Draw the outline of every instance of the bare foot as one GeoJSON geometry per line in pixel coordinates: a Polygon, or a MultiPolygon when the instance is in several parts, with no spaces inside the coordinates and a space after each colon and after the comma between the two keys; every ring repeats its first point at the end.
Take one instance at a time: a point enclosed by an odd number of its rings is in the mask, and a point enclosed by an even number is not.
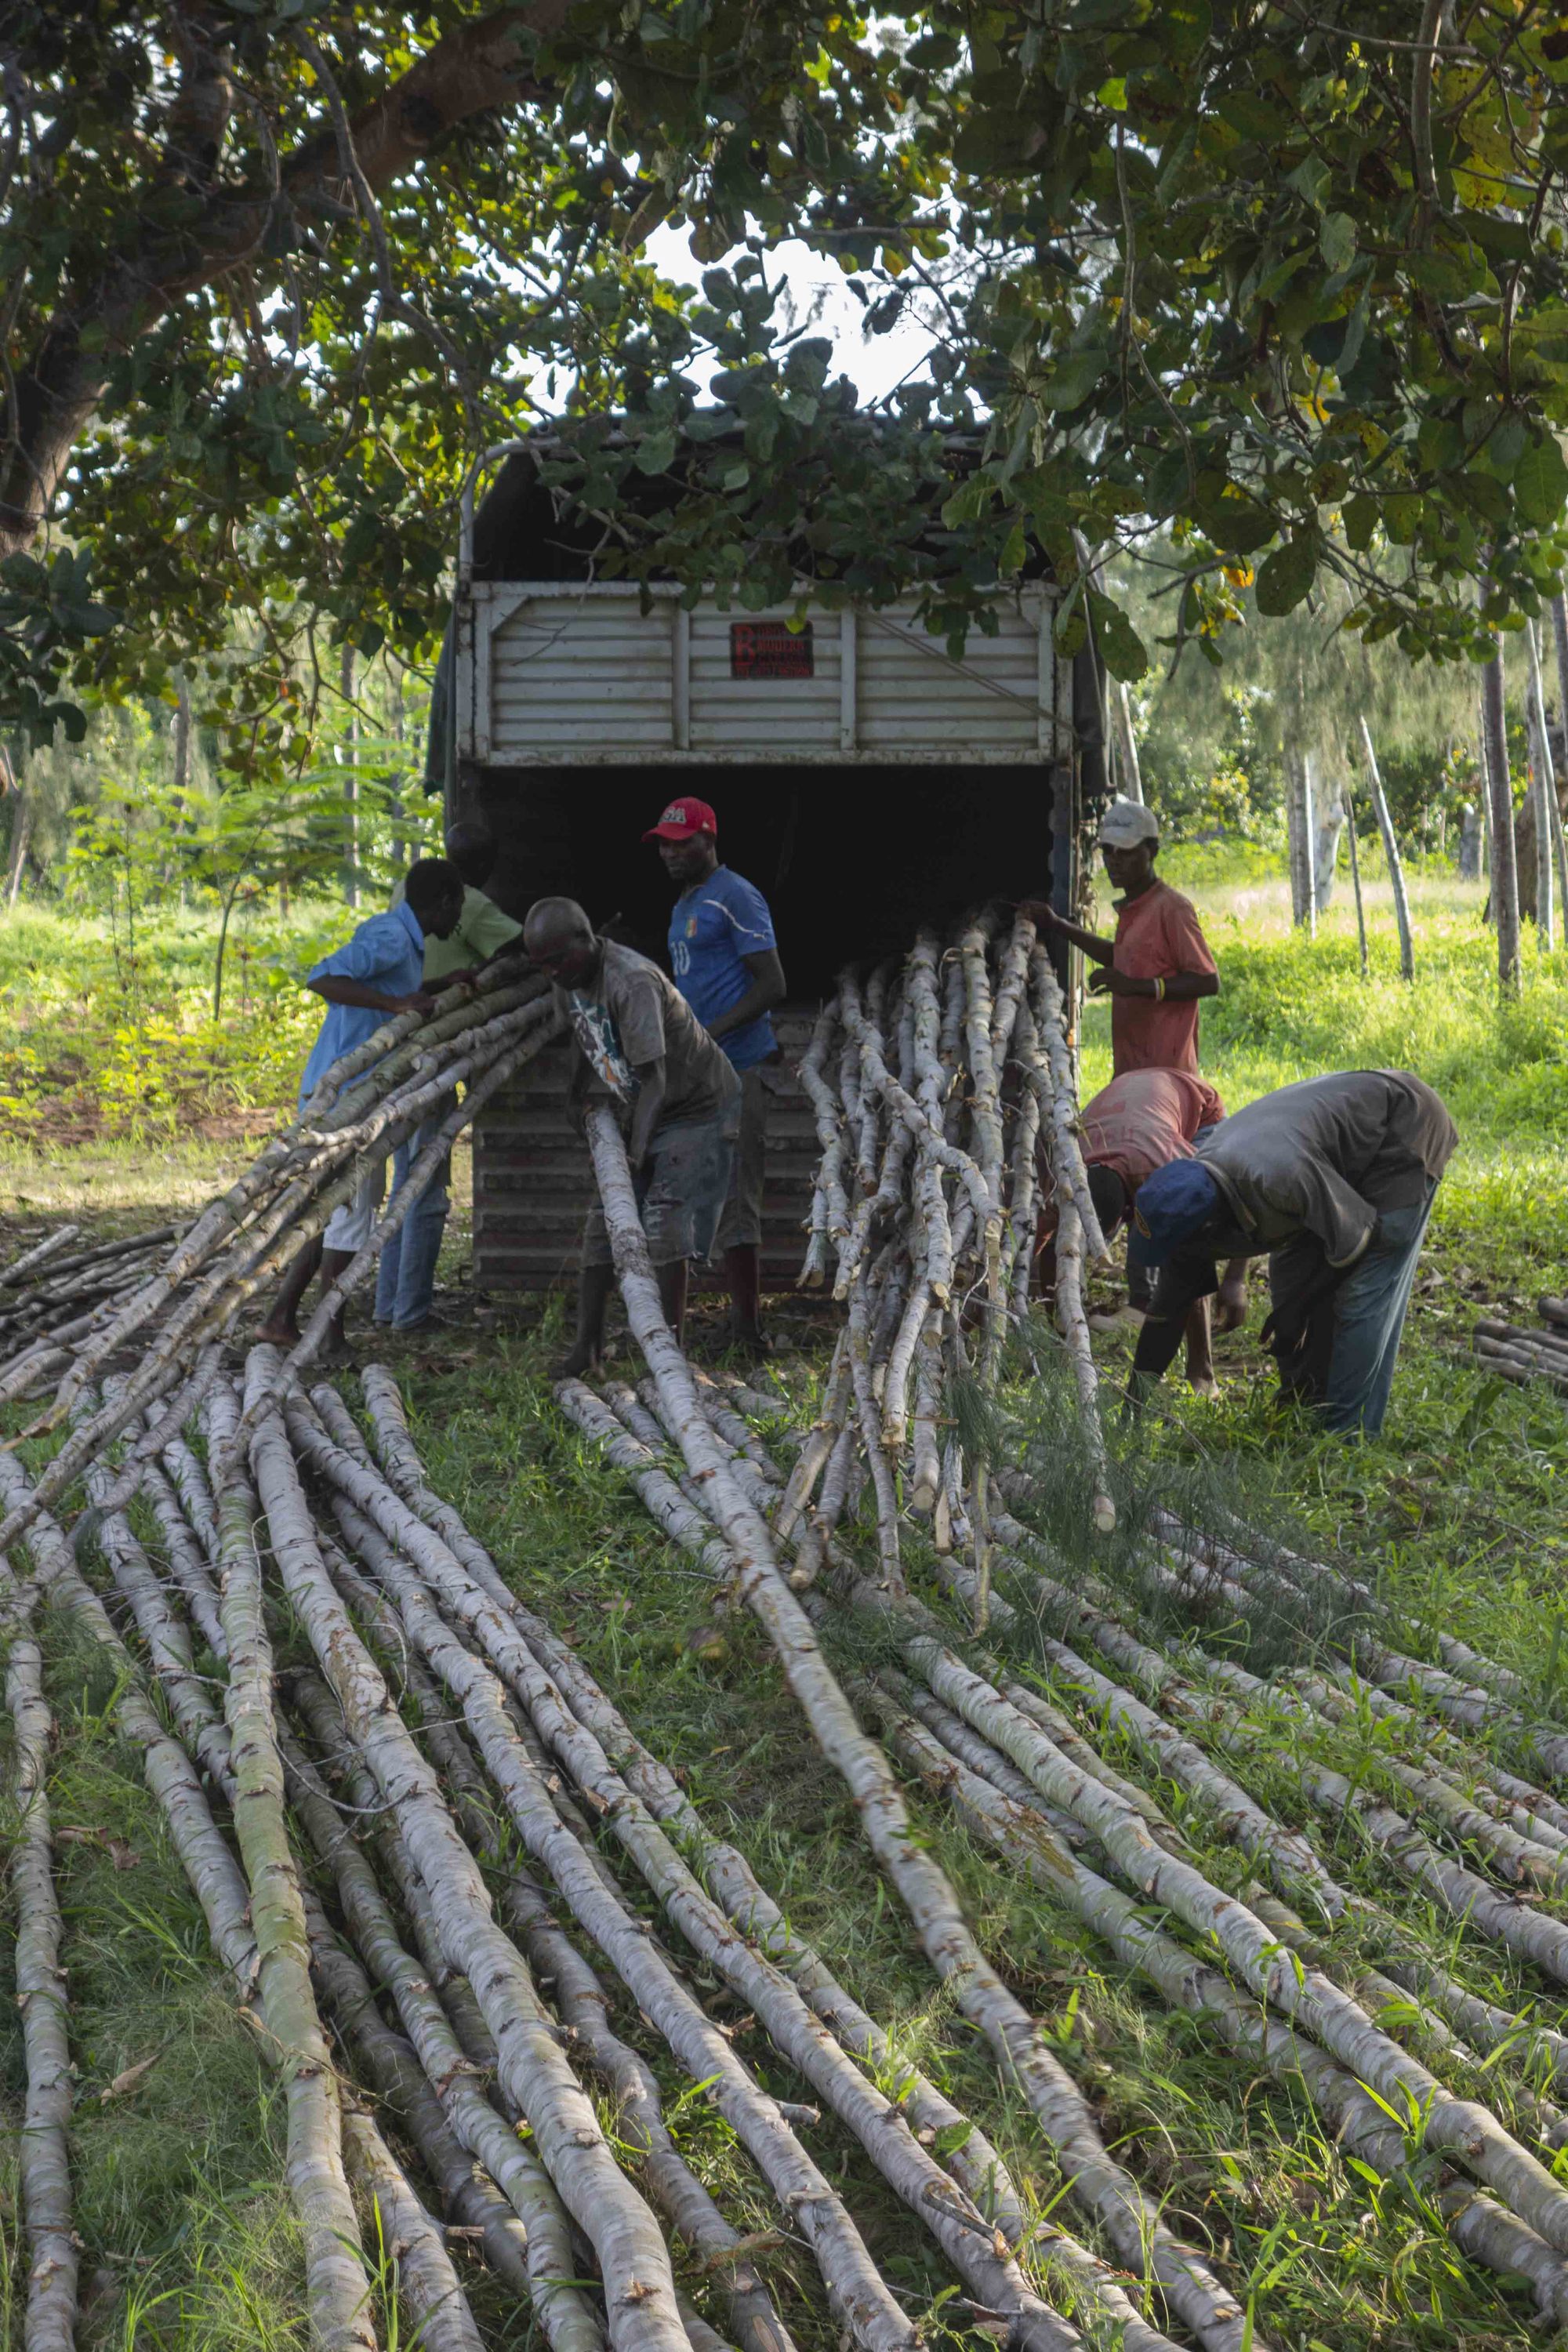
{"type": "Polygon", "coordinates": [[[322,1368],[340,1367],[353,1364],[356,1360],[355,1350],[342,1328],[334,1325],[324,1339],[315,1359],[316,1365],[322,1368]]]}
{"type": "Polygon", "coordinates": [[[274,1345],[286,1350],[290,1349],[298,1343],[300,1335],[296,1326],[269,1320],[262,1325],[255,1336],[256,1342],[274,1345]]]}
{"type": "Polygon", "coordinates": [[[563,1357],[552,1369],[550,1376],[552,1381],[581,1379],[588,1371],[596,1368],[601,1360],[600,1350],[589,1340],[579,1339],[563,1357]]]}
{"type": "Polygon", "coordinates": [[[1205,1374],[1189,1375],[1189,1385],[1194,1394],[1199,1397],[1213,1400],[1217,1399],[1220,1394],[1219,1385],[1212,1371],[1205,1374]]]}

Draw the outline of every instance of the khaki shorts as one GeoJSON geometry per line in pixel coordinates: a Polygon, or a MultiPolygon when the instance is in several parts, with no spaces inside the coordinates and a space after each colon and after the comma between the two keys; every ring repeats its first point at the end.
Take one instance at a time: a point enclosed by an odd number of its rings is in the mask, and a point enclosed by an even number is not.
{"type": "Polygon", "coordinates": [[[716,1247],[721,1253],[735,1247],[758,1247],[761,1244],[766,1156],[769,1095],[760,1066],[739,1074],[742,1090],[739,1137],[730,1186],[720,1224],[716,1247]]]}
{"type": "Polygon", "coordinates": [[[321,1237],[325,1250],[357,1254],[368,1243],[381,1208],[385,1188],[386,1162],[377,1163],[364,1177],[352,1200],[334,1210],[321,1237]]]}
{"type": "MultiPolygon", "coordinates": [[[[710,1120],[672,1121],[656,1129],[644,1169],[636,1181],[637,1196],[650,1257],[656,1266],[680,1260],[705,1259],[710,1255],[730,1187],[739,1107],[733,1105],[710,1120]]],[[[594,1198],[584,1231],[581,1261],[584,1267],[614,1262],[600,1199],[594,1198]]]]}

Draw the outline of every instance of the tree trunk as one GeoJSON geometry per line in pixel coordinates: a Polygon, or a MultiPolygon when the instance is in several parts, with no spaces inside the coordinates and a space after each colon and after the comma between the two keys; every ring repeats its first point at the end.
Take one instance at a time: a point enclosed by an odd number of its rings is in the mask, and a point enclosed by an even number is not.
{"type": "Polygon", "coordinates": [[[1483,859],[1484,826],[1480,814],[1474,804],[1468,803],[1464,806],[1458,856],[1458,870],[1461,880],[1479,880],[1483,859]]]}
{"type": "Polygon", "coordinates": [[[182,668],[175,672],[176,706],[174,739],[174,789],[182,819],[186,815],[192,772],[193,713],[189,683],[186,672],[182,668]]]}
{"type": "Polygon", "coordinates": [[[1111,729],[1121,790],[1127,798],[1145,805],[1139,755],[1133,728],[1129,689],[1125,681],[1119,681],[1110,694],[1111,729]]]}
{"type": "Polygon", "coordinates": [[[1315,937],[1316,908],[1314,889],[1312,777],[1309,759],[1297,746],[1289,746],[1285,757],[1287,830],[1293,924],[1315,937]]]}
{"type": "MultiPolygon", "coordinates": [[[[1568,754],[1568,597],[1561,594],[1553,600],[1552,608],[1558,694],[1558,721],[1568,754]]],[[[1568,845],[1564,839],[1563,804],[1554,774],[1551,810],[1562,889],[1563,918],[1564,929],[1568,933],[1568,845]]],[[[1542,726],[1546,724],[1542,699],[1542,726]]]]}
{"type": "Polygon", "coordinates": [[[359,728],[354,702],[355,682],[355,662],[353,646],[345,644],[342,653],[340,689],[343,699],[346,752],[343,756],[346,772],[344,789],[345,816],[343,887],[344,903],[351,909],[357,909],[360,904],[357,753],[359,728]]]}
{"type": "MultiPolygon", "coordinates": [[[[303,200],[307,215],[325,186],[335,190],[342,172],[337,142],[324,110],[319,109],[296,149],[243,187],[217,179],[205,203],[172,223],[161,167],[129,194],[122,235],[85,284],[53,307],[38,343],[7,373],[7,429],[0,457],[0,557],[33,549],[81,436],[94,415],[117,359],[141,342],[184,295],[253,264],[276,222],[303,200]]],[[[355,113],[349,127],[359,172],[374,194],[416,169],[455,125],[546,94],[525,63],[530,34],[549,39],[564,23],[568,0],[524,0],[454,26],[355,113]]]]}
{"type": "Polygon", "coordinates": [[[1353,795],[1347,785],[1344,790],[1349,852],[1357,927],[1361,974],[1365,979],[1369,970],[1368,944],[1359,865],[1359,857],[1353,795]]]}
{"type": "Polygon", "coordinates": [[[1413,934],[1403,866],[1383,788],[1370,730],[1363,716],[1359,722],[1368,765],[1369,782],[1390,875],[1400,947],[1400,976],[1408,982],[1415,977],[1413,934]]]}
{"type": "Polygon", "coordinates": [[[1556,929],[1552,861],[1554,845],[1553,808],[1555,780],[1548,734],[1539,650],[1533,625],[1527,624],[1526,641],[1530,672],[1529,715],[1533,786],[1535,913],[1540,946],[1547,953],[1554,949],[1556,929]]]}
{"type": "Polygon", "coordinates": [[[1552,614],[1558,691],[1559,723],[1568,736],[1568,594],[1560,593],[1552,601],[1552,614]]]}
{"type": "Polygon", "coordinates": [[[1321,917],[1331,904],[1335,887],[1339,850],[1346,822],[1343,783],[1336,783],[1321,803],[1313,839],[1313,895],[1316,912],[1321,917]]]}
{"type": "Polygon", "coordinates": [[[18,900],[33,826],[33,809],[31,797],[17,785],[11,793],[11,833],[5,887],[5,905],[8,909],[15,908],[18,900]]]}
{"type": "Polygon", "coordinates": [[[1521,984],[1520,919],[1510,773],[1507,749],[1503,664],[1500,642],[1482,675],[1482,704],[1483,735],[1492,819],[1491,833],[1493,857],[1492,899],[1498,933],[1500,984],[1505,993],[1517,993],[1521,984]]]}

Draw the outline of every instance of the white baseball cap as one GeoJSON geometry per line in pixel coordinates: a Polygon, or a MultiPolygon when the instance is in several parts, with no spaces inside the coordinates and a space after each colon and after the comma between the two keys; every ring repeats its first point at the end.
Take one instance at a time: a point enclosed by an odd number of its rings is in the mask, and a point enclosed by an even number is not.
{"type": "Polygon", "coordinates": [[[1120,796],[1110,803],[1101,818],[1098,837],[1100,845],[1129,849],[1145,842],[1159,843],[1160,828],[1156,816],[1147,806],[1120,796]]]}

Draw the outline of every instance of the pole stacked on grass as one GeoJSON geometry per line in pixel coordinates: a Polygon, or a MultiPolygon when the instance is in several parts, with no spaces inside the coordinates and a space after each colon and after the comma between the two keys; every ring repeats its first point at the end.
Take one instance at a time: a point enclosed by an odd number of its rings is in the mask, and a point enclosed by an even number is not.
{"type": "MultiPolygon", "coordinates": [[[[828,1387],[825,1420],[791,1499],[792,1513],[806,1510],[820,1478],[824,1498],[866,1476],[875,1490],[885,1579],[900,1582],[897,1487],[900,1480],[945,1547],[956,1542],[984,1558],[987,1468],[982,1446],[967,1459],[956,1434],[940,1437],[942,1388],[995,1392],[1008,1324],[1026,1317],[1042,1209],[1054,1202],[1058,1241],[1057,1314],[1095,1468],[1090,1514],[1102,1533],[1115,1525],[1081,1286],[1088,1261],[1106,1254],[1079,1147],[1075,1085],[1060,990],[1029,921],[1004,925],[967,924],[946,952],[923,934],[906,961],[866,982],[848,970],[819,1018],[802,1073],[822,1146],[802,1286],[827,1280],[846,1309],[846,1349],[828,1387]]],[[[794,1572],[809,1581],[809,1557],[794,1572]]]]}

